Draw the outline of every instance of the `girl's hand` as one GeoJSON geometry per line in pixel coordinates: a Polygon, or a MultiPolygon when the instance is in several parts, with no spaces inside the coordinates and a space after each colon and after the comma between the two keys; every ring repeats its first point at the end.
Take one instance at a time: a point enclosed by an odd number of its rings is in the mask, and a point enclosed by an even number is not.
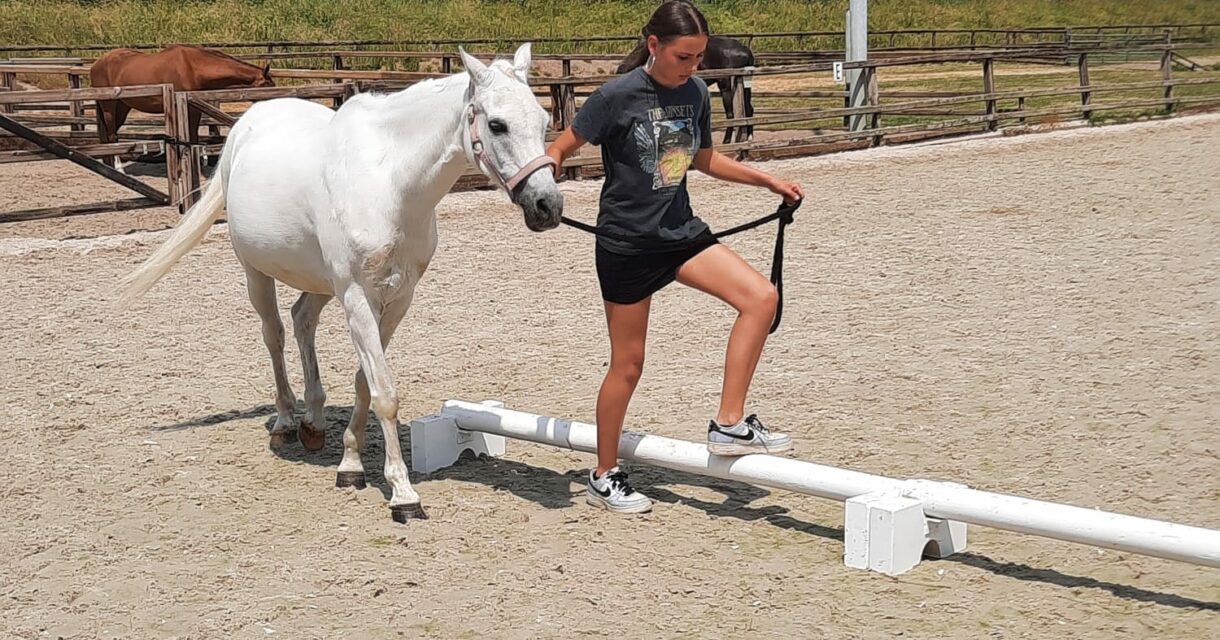
{"type": "Polygon", "coordinates": [[[546,150],[546,155],[552,159],[555,163],[552,168],[553,172],[553,176],[557,182],[563,175],[564,171],[562,165],[565,160],[561,151],[552,146],[546,150]]]}
{"type": "Polygon", "coordinates": [[[773,180],[768,187],[771,191],[783,197],[785,204],[791,205],[804,198],[803,191],[798,183],[779,180],[773,180]]]}

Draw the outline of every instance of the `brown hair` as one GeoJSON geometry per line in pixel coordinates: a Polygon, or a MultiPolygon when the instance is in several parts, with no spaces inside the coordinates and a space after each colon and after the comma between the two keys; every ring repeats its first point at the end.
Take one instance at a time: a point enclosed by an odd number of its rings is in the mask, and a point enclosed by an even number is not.
{"type": "Polygon", "coordinates": [[[667,43],[681,36],[698,35],[709,35],[708,23],[702,13],[692,4],[687,0],[666,0],[655,10],[642,32],[643,37],[655,36],[663,43],[667,43]]]}

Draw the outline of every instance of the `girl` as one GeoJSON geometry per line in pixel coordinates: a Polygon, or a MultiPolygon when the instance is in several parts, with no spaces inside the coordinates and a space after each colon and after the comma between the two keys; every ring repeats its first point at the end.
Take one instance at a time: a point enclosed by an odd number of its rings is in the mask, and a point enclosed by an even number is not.
{"type": "Polygon", "coordinates": [[[717,456],[790,450],[790,437],[768,431],[755,415],[744,415],[745,397],[776,310],[777,292],[770,282],[730,249],[718,243],[705,223],[691,212],[685,173],[690,166],[717,179],[768,188],[790,204],[804,197],[800,186],[746,166],[712,149],[709,94],[705,82],[694,76],[708,41],[708,25],[700,11],[684,0],[667,0],[655,11],[644,30],[651,56],[646,64],[603,85],[584,104],[572,124],[546,150],[559,165],[587,142],[599,146],[605,171],[597,224],[617,237],[596,239],[595,259],[611,345],[611,362],[597,399],[598,463],[587,479],[587,502],[613,512],[636,513],[650,510],[651,500],[630,487],[626,473],[617,467],[619,441],[626,410],[642,372],[651,296],[674,280],[717,297],[735,308],[739,314],[729,337],[720,409],[708,426],[708,450],[717,456]]]}

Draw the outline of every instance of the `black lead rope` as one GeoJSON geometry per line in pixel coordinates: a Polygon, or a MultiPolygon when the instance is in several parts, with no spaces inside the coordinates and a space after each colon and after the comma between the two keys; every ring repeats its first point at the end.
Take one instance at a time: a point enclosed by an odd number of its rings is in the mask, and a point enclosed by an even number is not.
{"type": "MultiPolygon", "coordinates": [[[[780,324],[783,307],[783,287],[782,268],[784,248],[785,228],[794,222],[794,214],[803,202],[799,200],[790,205],[781,203],[776,212],[755,220],[714,234],[715,238],[719,239],[756,228],[774,221],[779,221],[773,254],[770,280],[777,290],[778,297],[776,313],[769,333],[774,333],[780,324]]],[[[599,236],[646,248],[672,248],[672,243],[622,234],[606,229],[599,228],[561,215],[561,222],[577,229],[599,236]]]]}

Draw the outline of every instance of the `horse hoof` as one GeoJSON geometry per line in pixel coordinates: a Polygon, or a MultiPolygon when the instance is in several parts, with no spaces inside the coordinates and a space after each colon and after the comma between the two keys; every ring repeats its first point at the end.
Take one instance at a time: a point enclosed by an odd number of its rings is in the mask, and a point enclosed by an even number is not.
{"type": "Polygon", "coordinates": [[[280,448],[292,444],[298,440],[298,434],[296,430],[290,431],[274,431],[270,433],[269,440],[269,446],[272,448],[280,448]]]}
{"type": "Polygon", "coordinates": [[[311,451],[317,451],[323,449],[325,442],[325,432],[321,429],[316,429],[310,424],[302,421],[298,428],[300,442],[305,449],[311,451]]]}
{"type": "Polygon", "coordinates": [[[339,471],[337,475],[335,484],[336,488],[342,488],[353,487],[361,490],[366,488],[366,484],[364,472],[360,471],[353,472],[347,471],[339,471]]]}
{"type": "Polygon", "coordinates": [[[393,505],[390,507],[393,521],[402,524],[406,524],[409,519],[425,520],[429,518],[419,502],[414,504],[393,505]]]}

